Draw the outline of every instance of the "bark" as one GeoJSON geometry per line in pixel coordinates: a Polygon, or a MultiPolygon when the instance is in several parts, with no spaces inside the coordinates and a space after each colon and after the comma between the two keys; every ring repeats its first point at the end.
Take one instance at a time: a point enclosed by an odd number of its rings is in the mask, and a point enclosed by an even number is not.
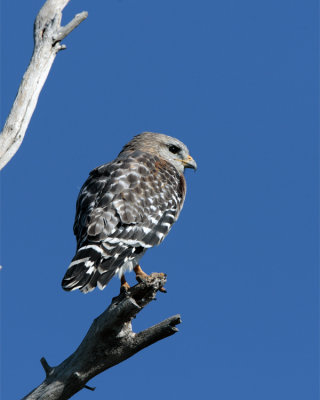
{"type": "Polygon", "coordinates": [[[0,136],[0,170],[6,165],[18,150],[23,140],[26,131],[34,111],[36,107],[39,95],[46,80],[52,65],[58,52],[67,47],[60,42],[88,16],[87,12],[83,12],[75,16],[74,19],[65,26],[61,26],[62,11],[70,0],[47,0],[41,9],[36,18],[34,25],[34,48],[32,57],[29,65],[24,75],[15,100],[9,115],[0,136]]]}
{"type": "Polygon", "coordinates": [[[46,378],[40,385],[24,398],[24,400],[63,400],[68,399],[83,388],[94,390],[85,384],[98,374],[114,366],[132,356],[144,348],[179,331],[175,326],[181,322],[180,315],[173,316],[139,333],[133,333],[131,322],[142,309],[155,298],[156,292],[162,288],[166,281],[166,275],[154,273],[150,275],[148,279],[125,291],[113,299],[111,305],[98,317],[93,322],[82,342],[75,352],[59,365],[55,367],[50,367],[45,359],[40,359],[46,373],[46,378]]]}

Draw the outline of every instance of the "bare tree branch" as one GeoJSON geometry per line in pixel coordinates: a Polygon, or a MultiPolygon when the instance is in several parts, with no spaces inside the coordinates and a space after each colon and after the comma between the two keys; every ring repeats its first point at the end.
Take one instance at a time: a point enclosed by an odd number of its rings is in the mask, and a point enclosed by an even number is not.
{"type": "Polygon", "coordinates": [[[156,292],[162,288],[166,281],[165,275],[154,273],[149,276],[148,280],[140,283],[126,291],[121,292],[119,296],[115,297],[109,307],[97,318],[93,322],[89,330],[77,350],[58,366],[51,368],[45,359],[40,359],[46,374],[46,379],[23,400],[63,400],[68,399],[83,388],[95,390],[85,384],[91,379],[98,374],[114,366],[132,356],[144,348],[179,331],[175,326],[181,322],[180,315],[173,316],[139,333],[133,333],[131,322],[142,309],[155,298],[156,292]]]}
{"type": "Polygon", "coordinates": [[[52,65],[58,52],[67,47],[59,42],[63,39],[85,19],[89,13],[85,12],[76,15],[73,20],[63,27],[61,27],[62,11],[70,0],[47,0],[37,15],[34,25],[34,48],[32,57],[29,65],[24,75],[15,100],[9,115],[0,136],[0,170],[6,165],[18,150],[23,140],[26,131],[34,111],[36,107],[39,95],[46,80],[52,65]]]}

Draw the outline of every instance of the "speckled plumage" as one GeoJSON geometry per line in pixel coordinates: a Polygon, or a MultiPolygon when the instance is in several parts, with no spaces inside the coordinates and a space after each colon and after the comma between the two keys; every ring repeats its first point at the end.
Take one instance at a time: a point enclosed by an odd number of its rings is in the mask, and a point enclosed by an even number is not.
{"type": "Polygon", "coordinates": [[[147,249],[161,243],[178,217],[184,202],[186,191],[186,186],[183,171],[185,167],[195,168],[196,164],[189,155],[187,147],[177,140],[166,135],[151,133],[144,133],[137,136],[127,144],[117,158],[113,161],[94,169],[80,191],[77,203],[74,230],[77,240],[77,251],[62,281],[62,285],[65,290],[79,289],[85,293],[92,290],[97,286],[102,290],[116,273],[120,275],[136,266],[147,249]],[[181,149],[181,160],[177,155],[171,156],[170,146],[175,146],[181,149]]]}

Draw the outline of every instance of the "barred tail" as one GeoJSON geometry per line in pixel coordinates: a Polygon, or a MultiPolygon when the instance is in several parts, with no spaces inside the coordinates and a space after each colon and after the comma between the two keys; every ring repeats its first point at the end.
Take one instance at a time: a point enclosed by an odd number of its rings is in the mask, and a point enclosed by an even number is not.
{"type": "MultiPolygon", "coordinates": [[[[78,289],[85,293],[91,291],[96,287],[98,282],[101,278],[101,273],[98,268],[103,261],[102,249],[96,245],[91,244],[82,247],[78,250],[71,262],[62,281],[62,288],[67,291],[70,291],[78,289]]],[[[114,275],[114,269],[103,274],[105,286],[114,275]]]]}

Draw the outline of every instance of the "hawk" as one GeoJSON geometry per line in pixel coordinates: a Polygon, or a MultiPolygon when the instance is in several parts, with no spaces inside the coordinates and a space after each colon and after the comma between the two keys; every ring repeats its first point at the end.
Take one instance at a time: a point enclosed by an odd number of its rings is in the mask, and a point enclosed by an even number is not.
{"type": "Polygon", "coordinates": [[[123,273],[134,269],[138,281],[147,276],[138,264],[147,249],[161,243],[178,217],[183,206],[186,193],[186,185],[183,173],[186,167],[196,169],[196,163],[190,155],[187,147],[179,140],[160,133],[145,132],[136,136],[124,146],[116,159],[93,170],[82,187],[77,200],[75,221],[73,229],[77,240],[77,251],[70,264],[62,281],[62,287],[67,291],[78,289],[84,293],[91,292],[97,285],[102,291],[115,274],[119,275],[123,288],[129,288],[123,273]]]}

